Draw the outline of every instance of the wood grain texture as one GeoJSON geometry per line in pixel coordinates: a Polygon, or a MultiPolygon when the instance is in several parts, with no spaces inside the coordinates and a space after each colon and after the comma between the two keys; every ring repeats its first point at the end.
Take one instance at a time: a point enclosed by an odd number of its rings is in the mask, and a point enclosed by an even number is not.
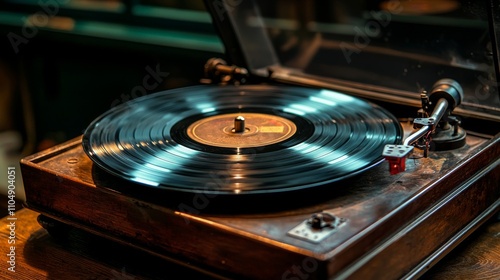
{"type": "MultiPolygon", "coordinates": [[[[38,213],[27,209],[23,209],[17,212],[16,243],[16,268],[14,273],[7,269],[6,254],[9,253],[8,235],[4,230],[0,234],[0,250],[1,254],[0,279],[17,279],[21,280],[46,279],[93,279],[97,280],[112,279],[126,280],[153,279],[175,279],[175,275],[184,275],[196,279],[211,279],[195,271],[164,260],[146,253],[72,228],[65,238],[53,238],[37,221],[38,213]]],[[[10,222],[3,218],[0,222],[3,228],[10,222]]]]}
{"type": "MultiPolygon", "coordinates": [[[[192,207],[196,205],[191,193],[186,201],[175,199],[165,193],[148,193],[134,184],[100,172],[84,154],[78,139],[23,160],[21,165],[27,194],[27,206],[48,216],[120,242],[128,242],[167,257],[173,257],[214,273],[259,279],[280,279],[295,267],[303,267],[308,259],[315,268],[309,272],[309,279],[322,279],[341,274],[354,277],[379,275],[389,279],[396,279],[409,272],[429,255],[484,211],[490,211],[489,206],[498,202],[500,175],[500,134],[490,141],[481,138],[469,137],[467,147],[455,151],[435,153],[430,158],[410,161],[407,166],[413,172],[405,172],[395,177],[387,176],[385,166],[378,166],[347,182],[349,188],[345,191],[334,189],[323,193],[329,197],[310,206],[299,206],[281,211],[239,215],[234,213],[216,214],[197,208],[198,212],[183,212],[179,207],[180,202],[185,202],[192,207]],[[286,232],[321,209],[348,221],[333,234],[318,244],[288,236],[286,232]],[[129,192],[135,189],[143,191],[143,195],[129,192]]],[[[259,199],[259,205],[266,204],[259,199]]]]}
{"type": "MultiPolygon", "coordinates": [[[[16,233],[18,237],[16,245],[16,273],[8,271],[5,256],[8,249],[7,242],[1,242],[0,251],[3,257],[0,268],[0,279],[69,279],[117,279],[121,280],[158,279],[177,279],[174,275],[182,275],[182,279],[215,279],[198,272],[172,263],[126,246],[82,232],[75,230],[65,239],[57,239],[50,235],[37,222],[38,213],[28,209],[24,209],[17,212],[18,226],[16,233]]],[[[496,280],[500,274],[500,220],[492,219],[481,227],[463,243],[421,278],[431,280],[466,279],[473,279],[496,280]]],[[[3,230],[0,234],[0,240],[6,240],[7,234],[3,230]]],[[[4,217],[0,222],[3,228],[8,222],[4,217]]]]}
{"type": "Polygon", "coordinates": [[[446,280],[450,279],[465,280],[473,279],[480,280],[496,280],[500,279],[500,215],[488,222],[473,234],[423,276],[422,279],[437,280],[446,280]]]}

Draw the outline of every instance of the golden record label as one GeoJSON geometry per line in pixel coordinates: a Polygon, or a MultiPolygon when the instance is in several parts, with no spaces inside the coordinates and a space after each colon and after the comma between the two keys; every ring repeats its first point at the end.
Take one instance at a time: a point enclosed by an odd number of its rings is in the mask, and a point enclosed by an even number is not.
{"type": "Polygon", "coordinates": [[[285,118],[274,115],[257,113],[232,113],[208,117],[197,121],[190,125],[187,129],[188,136],[193,140],[199,143],[218,147],[233,148],[243,148],[260,147],[277,143],[287,140],[295,134],[297,130],[296,125],[291,121],[285,118]],[[235,127],[238,127],[243,126],[242,132],[235,131],[235,127]]]}

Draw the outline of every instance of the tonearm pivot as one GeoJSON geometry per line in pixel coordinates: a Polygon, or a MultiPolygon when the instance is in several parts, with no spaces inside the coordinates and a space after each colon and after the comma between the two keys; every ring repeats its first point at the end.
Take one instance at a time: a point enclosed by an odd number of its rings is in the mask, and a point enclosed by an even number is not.
{"type": "Polygon", "coordinates": [[[419,111],[419,117],[414,119],[413,124],[415,131],[407,137],[401,145],[385,145],[383,155],[389,161],[389,170],[391,174],[396,174],[405,170],[405,159],[413,150],[416,145],[424,150],[424,157],[427,157],[432,143],[432,150],[447,150],[459,148],[465,145],[465,138],[466,134],[464,130],[460,128],[460,121],[455,117],[450,115],[453,109],[461,103],[464,95],[463,90],[459,83],[451,79],[441,79],[435,83],[429,95],[425,91],[421,93],[422,108],[419,111]]]}

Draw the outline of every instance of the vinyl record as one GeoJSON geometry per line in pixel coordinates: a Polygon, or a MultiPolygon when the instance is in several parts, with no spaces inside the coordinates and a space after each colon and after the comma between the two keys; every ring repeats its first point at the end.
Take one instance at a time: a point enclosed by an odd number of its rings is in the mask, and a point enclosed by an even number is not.
{"type": "Polygon", "coordinates": [[[85,152],[96,165],[115,176],[138,183],[137,186],[185,192],[232,195],[275,193],[322,186],[357,174],[383,161],[381,154],[386,144],[397,144],[401,142],[403,132],[399,123],[390,113],[375,104],[338,92],[288,86],[217,86],[203,85],[164,91],[132,100],[113,108],[93,121],[84,133],[82,143],[85,152]]]}

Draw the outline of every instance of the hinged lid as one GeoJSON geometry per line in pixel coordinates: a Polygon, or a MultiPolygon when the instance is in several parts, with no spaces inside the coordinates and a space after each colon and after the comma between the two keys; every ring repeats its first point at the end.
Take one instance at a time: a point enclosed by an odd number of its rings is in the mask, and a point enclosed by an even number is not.
{"type": "Polygon", "coordinates": [[[400,104],[420,106],[419,94],[423,90],[429,90],[438,79],[449,78],[458,81],[464,89],[464,100],[454,113],[475,118],[500,121],[500,102],[497,83],[498,55],[496,36],[499,18],[494,7],[499,7],[498,0],[465,1],[453,0],[311,1],[218,0],[205,0],[207,7],[224,43],[230,63],[246,68],[253,75],[279,82],[334,89],[363,97],[400,104]]]}

